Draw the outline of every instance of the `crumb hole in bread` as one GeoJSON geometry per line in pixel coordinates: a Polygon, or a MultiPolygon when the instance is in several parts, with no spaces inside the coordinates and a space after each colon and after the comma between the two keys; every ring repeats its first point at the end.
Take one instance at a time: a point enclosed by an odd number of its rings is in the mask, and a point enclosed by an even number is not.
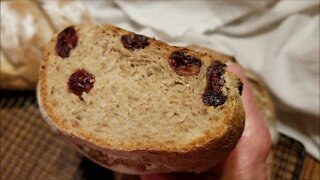
{"type": "Polygon", "coordinates": [[[243,87],[243,82],[242,84],[241,80],[238,80],[238,90],[240,95],[242,95],[243,87]]]}
{"type": "Polygon", "coordinates": [[[110,89],[112,94],[115,94],[116,93],[116,89],[114,85],[112,85],[110,89]]]}
{"type": "Polygon", "coordinates": [[[53,100],[52,105],[53,107],[57,107],[58,105],[58,104],[57,100],[53,100]]]}
{"type": "Polygon", "coordinates": [[[60,71],[60,66],[58,65],[55,67],[57,71],[60,71]]]}
{"type": "Polygon", "coordinates": [[[147,71],[147,75],[148,77],[152,76],[153,73],[149,70],[147,71]]]}
{"type": "Polygon", "coordinates": [[[71,125],[73,127],[79,127],[80,126],[78,121],[74,120],[72,120],[71,125]]]}
{"type": "Polygon", "coordinates": [[[107,48],[104,48],[101,53],[101,56],[105,56],[107,52],[107,48]]]}
{"type": "Polygon", "coordinates": [[[82,120],[82,116],[78,115],[76,115],[76,120],[82,120]]]}
{"type": "MultiPolygon", "coordinates": [[[[134,96],[128,95],[128,100],[131,101],[138,101],[139,99],[139,98],[134,96]]],[[[130,107],[130,103],[128,106],[130,107]]]]}
{"type": "Polygon", "coordinates": [[[160,73],[162,72],[162,68],[158,67],[159,66],[155,66],[151,68],[155,71],[155,72],[160,73]]]}
{"type": "Polygon", "coordinates": [[[201,114],[206,115],[208,113],[207,110],[208,109],[202,109],[201,114]]]}
{"type": "Polygon", "coordinates": [[[55,90],[55,87],[52,87],[50,91],[50,94],[53,94],[55,90]]]}
{"type": "Polygon", "coordinates": [[[106,63],[102,63],[104,62],[100,63],[101,68],[104,69],[107,67],[106,63]]]}
{"type": "Polygon", "coordinates": [[[177,85],[183,85],[183,83],[178,81],[175,81],[174,84],[177,85]]]}

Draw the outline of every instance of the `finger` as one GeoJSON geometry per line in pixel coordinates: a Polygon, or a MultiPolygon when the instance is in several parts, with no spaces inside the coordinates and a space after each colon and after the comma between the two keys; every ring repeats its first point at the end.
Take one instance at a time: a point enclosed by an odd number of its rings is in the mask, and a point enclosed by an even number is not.
{"type": "Polygon", "coordinates": [[[255,103],[255,100],[253,94],[251,90],[249,81],[248,80],[245,75],[244,69],[239,65],[233,63],[229,63],[228,65],[227,63],[228,69],[228,70],[232,72],[238,76],[243,84],[243,89],[241,98],[244,106],[245,112],[246,110],[246,115],[250,114],[250,115],[259,113],[259,111],[255,103]]]}
{"type": "MultiPolygon", "coordinates": [[[[245,128],[241,137],[238,143],[227,159],[223,162],[223,166],[221,174],[221,179],[252,179],[252,174],[259,175],[263,175],[265,168],[265,160],[267,156],[270,151],[271,144],[270,139],[267,128],[264,123],[262,116],[261,116],[258,108],[255,103],[255,99],[251,90],[249,82],[246,77],[243,69],[239,65],[235,64],[228,64],[228,70],[232,72],[238,76],[243,84],[243,92],[241,97],[243,104],[245,112],[246,118],[245,128]]],[[[217,171],[212,170],[213,173],[217,171]]]]}
{"type": "Polygon", "coordinates": [[[239,65],[233,63],[227,64],[228,66],[228,70],[234,73],[239,77],[243,84],[243,91],[242,96],[241,98],[244,106],[246,118],[245,132],[244,130],[243,134],[244,136],[251,135],[257,133],[256,135],[263,137],[267,145],[270,138],[270,135],[268,130],[267,132],[267,127],[265,122],[256,104],[255,99],[248,80],[245,75],[244,69],[239,65]]]}
{"type": "Polygon", "coordinates": [[[264,124],[263,120],[262,122],[260,121],[264,119],[263,118],[260,113],[257,105],[256,104],[253,93],[251,89],[250,84],[248,80],[245,75],[244,69],[239,65],[233,63],[229,63],[228,65],[227,63],[228,69],[228,70],[232,72],[238,76],[242,82],[243,84],[243,90],[241,98],[244,108],[245,112],[246,120],[245,130],[243,134],[245,136],[248,134],[252,133],[254,131],[246,131],[251,128],[255,129],[255,127],[260,126],[261,122],[262,123],[264,124]]]}

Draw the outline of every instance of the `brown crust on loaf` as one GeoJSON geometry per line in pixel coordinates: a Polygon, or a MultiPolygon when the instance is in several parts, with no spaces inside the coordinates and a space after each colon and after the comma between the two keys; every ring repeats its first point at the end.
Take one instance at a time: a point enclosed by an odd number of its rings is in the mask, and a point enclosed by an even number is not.
{"type": "MultiPolygon", "coordinates": [[[[121,165],[131,169],[130,173],[141,173],[164,172],[176,171],[193,172],[202,172],[215,165],[229,154],[235,146],[243,131],[244,127],[244,113],[240,99],[240,95],[227,100],[229,103],[224,105],[228,112],[223,120],[224,127],[208,132],[209,133],[184,147],[177,147],[167,148],[160,144],[153,143],[139,145],[127,143],[120,147],[113,146],[108,142],[101,140],[91,134],[76,130],[65,126],[61,118],[54,113],[53,109],[48,101],[47,86],[47,75],[46,66],[50,56],[55,53],[54,49],[56,40],[54,37],[47,48],[40,70],[40,82],[39,86],[40,90],[40,101],[42,102],[43,108],[52,122],[58,129],[62,135],[76,144],[89,149],[89,151],[96,152],[98,157],[94,157],[94,155],[83,151],[81,152],[98,163],[104,166],[112,169],[119,170],[116,166],[121,165]],[[147,165],[151,163],[155,166],[148,170],[147,165]],[[107,156],[117,156],[111,159],[107,156]]],[[[170,46],[160,41],[150,38],[150,46],[160,46],[168,49],[168,57],[172,51],[181,49],[182,48],[170,46]]],[[[110,25],[103,25],[105,29],[110,29],[121,34],[127,33],[127,31],[121,29],[110,25]]],[[[208,58],[207,53],[200,53],[189,49],[189,54],[201,59],[204,57],[208,58]]],[[[169,73],[176,74],[172,69],[169,73]]],[[[75,26],[76,30],[81,27],[75,26]]],[[[235,77],[228,72],[228,75],[235,77]]]]}

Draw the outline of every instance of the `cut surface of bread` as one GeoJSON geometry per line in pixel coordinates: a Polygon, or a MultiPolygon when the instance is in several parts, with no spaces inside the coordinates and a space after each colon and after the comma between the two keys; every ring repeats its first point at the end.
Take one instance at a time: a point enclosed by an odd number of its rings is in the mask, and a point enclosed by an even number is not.
{"type": "Polygon", "coordinates": [[[200,172],[206,170],[220,161],[228,155],[235,146],[242,133],[244,126],[244,114],[240,98],[241,83],[236,76],[227,71],[225,64],[220,62],[218,56],[210,55],[183,48],[171,46],[157,40],[143,36],[109,25],[81,25],[67,28],[54,37],[48,46],[40,70],[39,93],[39,103],[51,124],[67,137],[74,142],[85,155],[104,166],[121,172],[132,173],[143,173],[177,171],[200,172]]]}

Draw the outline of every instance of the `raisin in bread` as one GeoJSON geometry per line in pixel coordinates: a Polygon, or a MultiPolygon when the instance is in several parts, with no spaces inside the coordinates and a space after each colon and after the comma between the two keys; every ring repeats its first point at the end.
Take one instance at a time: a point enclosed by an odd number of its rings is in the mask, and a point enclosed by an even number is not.
{"type": "Polygon", "coordinates": [[[54,37],[47,48],[40,69],[38,100],[45,118],[60,133],[76,145],[81,152],[94,161],[108,168],[121,172],[134,174],[177,171],[188,172],[202,172],[215,165],[226,157],[234,148],[244,129],[244,113],[240,97],[242,84],[236,76],[227,70],[226,66],[216,55],[197,52],[186,48],[171,46],[158,40],[134,33],[109,25],[88,25],[86,26],[72,26],[65,29],[54,37]]]}

